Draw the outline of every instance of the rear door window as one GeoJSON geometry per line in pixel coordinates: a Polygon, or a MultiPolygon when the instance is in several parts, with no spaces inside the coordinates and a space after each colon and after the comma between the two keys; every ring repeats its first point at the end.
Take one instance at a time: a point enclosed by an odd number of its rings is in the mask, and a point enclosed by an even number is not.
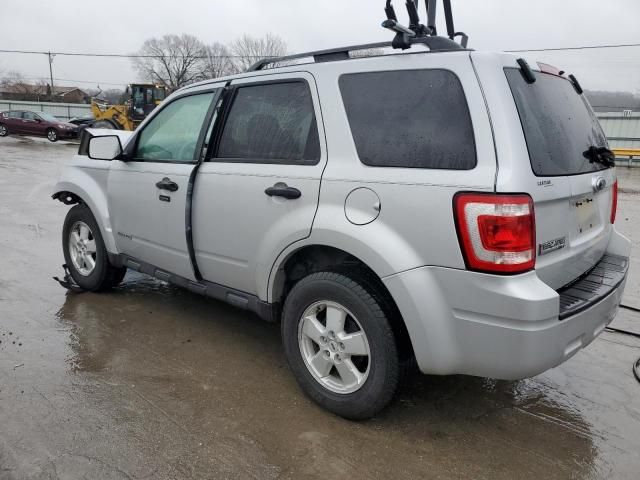
{"type": "Polygon", "coordinates": [[[583,95],[579,95],[568,80],[551,74],[537,73],[535,82],[531,84],[527,83],[518,68],[506,68],[505,73],[514,98],[527,144],[532,170],[538,176],[562,176],[589,173],[607,168],[599,163],[592,163],[584,155],[591,146],[600,147],[607,147],[607,140],[598,121],[583,95]]]}
{"type": "Polygon", "coordinates": [[[404,71],[372,72],[342,75],[339,81],[340,89],[354,141],[361,162],[368,166],[463,170],[473,169],[476,165],[476,152],[472,122],[462,86],[457,76],[452,71],[434,69],[404,71]]]}
{"type": "Polygon", "coordinates": [[[220,139],[216,161],[273,164],[315,165],[320,161],[320,147],[318,131],[311,94],[307,83],[302,81],[262,84],[238,87],[220,139]]]}

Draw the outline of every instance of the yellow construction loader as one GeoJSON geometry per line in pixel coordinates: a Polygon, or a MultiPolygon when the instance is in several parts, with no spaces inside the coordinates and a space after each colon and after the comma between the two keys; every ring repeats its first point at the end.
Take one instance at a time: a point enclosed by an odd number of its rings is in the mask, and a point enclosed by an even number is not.
{"type": "Polygon", "coordinates": [[[125,130],[132,131],[167,97],[167,90],[165,86],[150,84],[132,84],[127,87],[126,93],[128,97],[124,104],[118,105],[111,105],[106,101],[96,98],[92,99],[91,108],[95,120],[90,124],[94,128],[103,128],[125,130]]]}

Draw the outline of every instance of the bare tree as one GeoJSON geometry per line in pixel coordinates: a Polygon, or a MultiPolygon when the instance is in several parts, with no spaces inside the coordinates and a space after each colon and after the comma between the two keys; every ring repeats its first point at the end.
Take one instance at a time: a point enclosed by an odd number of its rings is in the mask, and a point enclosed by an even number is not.
{"type": "Polygon", "coordinates": [[[138,54],[144,58],[133,58],[133,64],[140,77],[146,81],[163,84],[173,90],[202,79],[203,75],[202,68],[206,52],[206,47],[198,38],[187,34],[180,35],[166,35],[159,39],[153,38],[145,41],[138,54]]]}
{"type": "Polygon", "coordinates": [[[0,81],[0,83],[3,87],[10,88],[14,93],[27,94],[34,94],[34,87],[28,83],[20,72],[14,71],[9,71],[4,75],[0,81]]]}
{"type": "Polygon", "coordinates": [[[237,71],[228,48],[223,44],[216,42],[205,47],[205,57],[203,61],[203,73],[206,78],[216,78],[236,73],[237,71]]]}
{"type": "Polygon", "coordinates": [[[233,62],[238,72],[246,71],[250,66],[262,59],[272,57],[276,57],[286,55],[287,51],[287,43],[280,37],[272,34],[268,34],[260,38],[255,38],[248,35],[244,35],[232,43],[229,48],[234,57],[233,62]]]}

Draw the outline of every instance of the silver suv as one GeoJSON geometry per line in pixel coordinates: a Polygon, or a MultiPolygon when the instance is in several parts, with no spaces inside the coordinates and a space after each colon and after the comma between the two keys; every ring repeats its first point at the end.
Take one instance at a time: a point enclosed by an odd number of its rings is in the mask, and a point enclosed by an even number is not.
{"type": "Polygon", "coordinates": [[[591,342],[615,316],[625,284],[631,243],[614,229],[617,199],[616,173],[607,142],[577,80],[549,67],[506,54],[471,51],[438,36],[419,40],[432,49],[401,54],[360,57],[353,48],[319,52],[261,63],[245,74],[196,84],[175,92],[134,132],[88,131],[77,154],[65,167],[53,197],[73,206],[63,225],[63,251],[72,279],[82,290],[103,291],[116,286],[129,268],[256,313],[265,320],[280,322],[285,355],[304,392],[320,405],[346,418],[361,419],[374,415],[390,402],[397,388],[402,369],[415,363],[424,374],[463,374],[509,379],[530,377],[562,363],[591,342]]]}

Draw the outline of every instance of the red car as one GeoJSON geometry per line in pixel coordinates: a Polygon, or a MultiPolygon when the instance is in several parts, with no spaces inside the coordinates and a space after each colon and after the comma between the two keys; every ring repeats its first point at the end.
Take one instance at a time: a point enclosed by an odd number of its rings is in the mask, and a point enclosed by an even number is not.
{"type": "Polygon", "coordinates": [[[0,138],[9,134],[15,134],[41,136],[47,137],[51,142],[55,142],[60,139],[68,139],[77,138],[78,134],[78,126],[60,120],[54,116],[45,112],[17,111],[0,112],[0,138]]]}

